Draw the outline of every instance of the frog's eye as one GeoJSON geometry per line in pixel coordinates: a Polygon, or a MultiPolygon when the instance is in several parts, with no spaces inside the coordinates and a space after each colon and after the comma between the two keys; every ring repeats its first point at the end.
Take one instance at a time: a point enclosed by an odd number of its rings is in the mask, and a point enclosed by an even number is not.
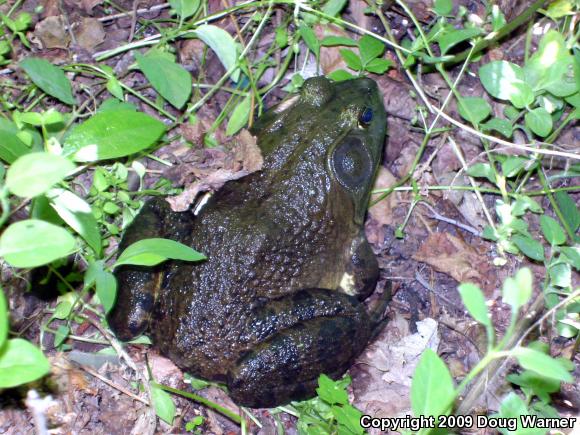
{"type": "Polygon", "coordinates": [[[332,155],[331,162],[334,172],[338,181],[346,188],[350,190],[357,190],[362,187],[366,186],[373,173],[373,166],[371,157],[367,149],[363,144],[360,138],[356,137],[347,137],[338,145],[332,155]]]}
{"type": "Polygon", "coordinates": [[[360,114],[358,119],[359,127],[364,128],[368,126],[371,122],[373,118],[373,112],[372,108],[366,107],[360,114]]]}

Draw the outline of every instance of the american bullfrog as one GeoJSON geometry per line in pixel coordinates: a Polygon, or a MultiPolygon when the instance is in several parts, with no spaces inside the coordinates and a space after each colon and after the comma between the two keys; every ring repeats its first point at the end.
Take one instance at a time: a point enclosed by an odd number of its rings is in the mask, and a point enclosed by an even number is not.
{"type": "Polygon", "coordinates": [[[251,407],[270,407],[313,396],[321,372],[336,378],[346,371],[368,342],[376,330],[388,299],[386,291],[374,310],[368,312],[363,301],[374,289],[378,276],[378,264],[364,234],[363,223],[375,175],[380,162],[385,135],[386,115],[376,83],[367,77],[334,83],[322,76],[305,80],[301,93],[267,112],[255,123],[254,130],[265,161],[262,169],[239,180],[227,182],[195,216],[192,212],[174,213],[163,199],[149,201],[125,232],[120,249],[143,238],[162,237],[179,241],[204,253],[208,259],[197,263],[172,261],[154,268],[120,267],[116,273],[118,284],[118,301],[109,316],[109,325],[121,340],[128,340],[146,331],[161,352],[182,368],[199,377],[225,383],[233,400],[240,405],[251,407]]]}

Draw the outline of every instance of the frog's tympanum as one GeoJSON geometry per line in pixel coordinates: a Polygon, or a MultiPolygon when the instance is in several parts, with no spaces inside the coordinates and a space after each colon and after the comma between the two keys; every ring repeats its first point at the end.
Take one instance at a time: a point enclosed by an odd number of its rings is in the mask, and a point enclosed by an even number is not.
{"type": "Polygon", "coordinates": [[[172,212],[163,199],[149,201],[126,231],[120,249],[144,238],[163,237],[179,241],[205,254],[206,260],[194,263],[172,261],[154,268],[120,267],[116,273],[118,284],[118,301],[109,316],[110,325],[120,339],[126,340],[147,332],[159,350],[182,368],[198,377],[225,383],[234,402],[249,407],[271,407],[312,396],[321,373],[336,378],[346,371],[376,331],[387,301],[385,295],[369,314],[363,301],[374,289],[378,275],[377,261],[364,235],[363,222],[377,168],[380,162],[385,135],[386,115],[376,83],[366,78],[333,83],[322,76],[305,81],[301,94],[272,109],[257,121],[254,130],[264,158],[263,170],[224,185],[197,214],[172,212]]]}

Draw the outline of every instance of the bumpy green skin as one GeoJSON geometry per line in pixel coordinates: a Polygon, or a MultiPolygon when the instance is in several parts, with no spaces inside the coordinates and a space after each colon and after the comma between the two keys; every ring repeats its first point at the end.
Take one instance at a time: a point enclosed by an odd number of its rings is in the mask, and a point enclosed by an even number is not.
{"type": "MultiPolygon", "coordinates": [[[[119,283],[118,302],[109,317],[109,323],[120,339],[127,340],[147,331],[159,349],[180,367],[199,377],[226,383],[231,396],[238,404],[251,407],[271,407],[312,396],[321,372],[336,377],[342,374],[367,344],[377,324],[376,313],[367,313],[361,301],[373,291],[378,275],[377,262],[364,235],[362,226],[371,188],[381,156],[385,133],[386,114],[375,82],[368,78],[332,83],[322,76],[305,81],[301,96],[288,107],[280,106],[259,119],[255,129],[265,160],[263,169],[240,180],[229,182],[214,195],[198,215],[172,212],[162,198],[148,202],[124,235],[121,249],[140,239],[148,237],[166,237],[185,243],[204,253],[209,259],[199,263],[170,262],[156,268],[121,267],[116,275],[119,283]],[[360,121],[364,109],[373,109],[372,121],[366,125],[360,121]]],[[[386,297],[378,309],[384,309],[386,297]]]]}

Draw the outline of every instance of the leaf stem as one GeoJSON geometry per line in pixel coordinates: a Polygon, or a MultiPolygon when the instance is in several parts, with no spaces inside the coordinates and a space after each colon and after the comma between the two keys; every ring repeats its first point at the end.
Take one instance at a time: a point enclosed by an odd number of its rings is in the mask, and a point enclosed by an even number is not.
{"type": "Polygon", "coordinates": [[[218,412],[227,417],[237,424],[241,426],[242,422],[241,417],[228,409],[201,396],[196,394],[177,389],[161,384],[155,382],[151,382],[152,385],[165,391],[188,398],[204,405],[218,412]]]}

